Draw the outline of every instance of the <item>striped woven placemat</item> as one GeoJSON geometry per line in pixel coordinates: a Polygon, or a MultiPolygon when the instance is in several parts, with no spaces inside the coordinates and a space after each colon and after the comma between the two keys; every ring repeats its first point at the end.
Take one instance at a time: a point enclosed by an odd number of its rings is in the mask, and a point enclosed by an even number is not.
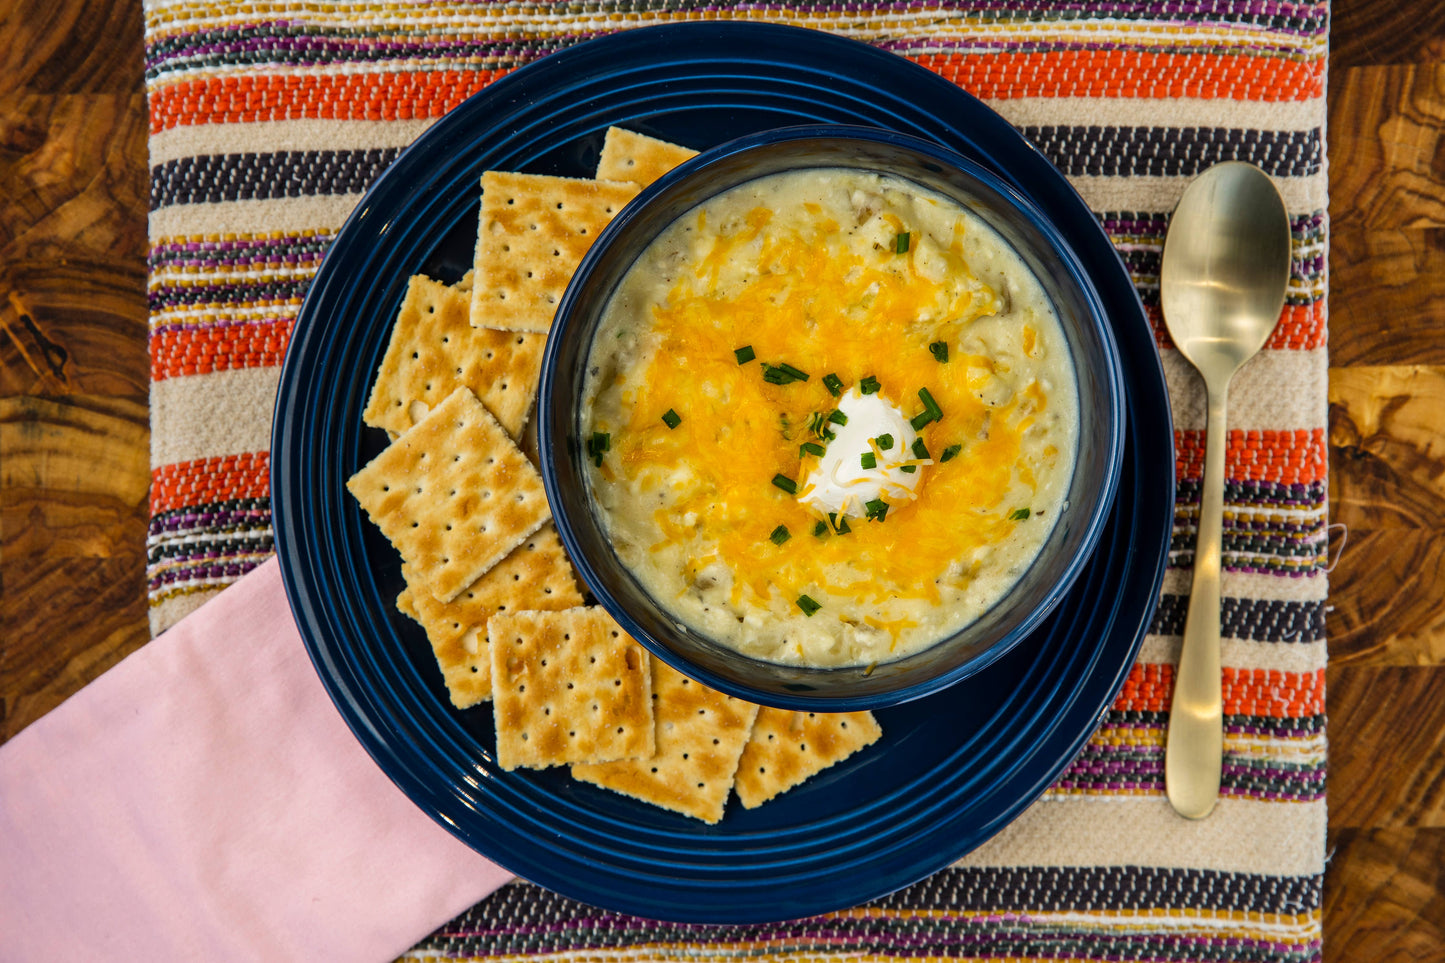
{"type": "Polygon", "coordinates": [[[1153,320],[1174,406],[1179,501],[1161,608],[1126,687],[1084,752],[1039,802],[987,845],[933,878],[863,908],[791,924],[716,928],[659,924],[595,910],[521,882],[505,887],[416,947],[415,956],[552,956],[571,959],[921,957],[1007,959],[1292,960],[1318,959],[1325,822],[1326,265],[1325,91],[1328,3],[1133,0],[1085,5],[1054,0],[823,4],[615,0],[532,3],[227,3],[145,0],[151,166],[150,341],[153,475],[148,569],[152,627],[158,633],[271,555],[267,446],[280,362],[305,289],[332,239],[368,184],[434,119],[513,67],[604,32],[684,19],[764,19],[836,31],[905,55],[979,96],[1018,127],[1070,178],[1119,248],[1153,320]],[[1190,178],[1213,162],[1248,159],[1275,176],[1290,209],[1294,235],[1293,280],[1279,330],[1232,386],[1224,557],[1225,769],[1221,807],[1199,824],[1178,819],[1163,798],[1162,745],[1186,602],[1203,448],[1203,388],[1164,334],[1158,311],[1157,272],[1167,217],[1190,178]]]}

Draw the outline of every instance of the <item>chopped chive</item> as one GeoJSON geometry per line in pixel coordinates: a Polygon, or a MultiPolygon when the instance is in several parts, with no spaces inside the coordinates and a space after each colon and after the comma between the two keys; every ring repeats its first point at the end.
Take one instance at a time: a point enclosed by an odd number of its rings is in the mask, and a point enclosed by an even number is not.
{"type": "Polygon", "coordinates": [[[877,467],[876,456],[871,452],[867,452],[860,455],[860,464],[863,469],[873,469],[877,467]]]}
{"type": "Polygon", "coordinates": [[[868,395],[876,393],[881,389],[881,385],[875,376],[870,375],[861,380],[859,385],[861,394],[868,395]]]}
{"type": "Polygon", "coordinates": [[[772,480],[772,484],[790,494],[797,494],[797,483],[792,479],[780,474],[775,474],[772,480]]]}
{"type": "Polygon", "coordinates": [[[929,344],[928,348],[936,360],[941,363],[946,363],[949,359],[949,354],[947,342],[943,341],[938,341],[929,344]]]}
{"type": "Polygon", "coordinates": [[[843,387],[843,383],[840,377],[834,373],[829,373],[822,378],[822,382],[829,392],[835,397],[841,396],[843,387]]]}
{"type": "Polygon", "coordinates": [[[879,450],[886,451],[891,450],[894,444],[894,440],[892,435],[887,432],[876,437],[875,440],[879,450]]]}
{"type": "Polygon", "coordinates": [[[876,520],[881,522],[885,520],[889,507],[888,503],[880,499],[874,499],[865,503],[866,512],[865,516],[869,521],[876,520]]]}
{"type": "Polygon", "coordinates": [[[935,420],[941,420],[943,412],[927,388],[920,388],[918,394],[927,409],[932,415],[935,420]]]}
{"type": "Polygon", "coordinates": [[[810,377],[807,373],[787,363],[780,363],[776,365],[771,365],[764,363],[764,380],[770,383],[782,385],[797,382],[807,382],[810,377]]]}
{"type": "Polygon", "coordinates": [[[838,425],[843,426],[847,424],[848,418],[839,410],[833,410],[827,417],[827,421],[838,425]]]}
{"type": "Polygon", "coordinates": [[[846,534],[851,531],[846,516],[841,516],[837,513],[828,513],[828,517],[833,529],[836,534],[846,534]]]}
{"type": "Polygon", "coordinates": [[[738,365],[742,365],[754,360],[756,356],[754,350],[750,344],[734,350],[738,365]]]}
{"type": "Polygon", "coordinates": [[[671,429],[675,429],[681,422],[682,418],[672,409],[670,409],[661,416],[661,420],[671,429]]]}
{"type": "Polygon", "coordinates": [[[946,462],[958,455],[961,450],[961,444],[956,444],[945,447],[940,457],[940,462],[946,462]]]}
{"type": "Polygon", "coordinates": [[[820,604],[805,594],[798,597],[796,603],[808,618],[812,616],[822,608],[820,604]]]}
{"type": "Polygon", "coordinates": [[[809,454],[820,457],[825,454],[825,447],[812,442],[807,442],[800,445],[800,457],[806,454],[809,454]]]}
{"type": "Polygon", "coordinates": [[[925,410],[912,418],[909,423],[913,427],[915,431],[920,430],[933,420],[933,416],[930,411],[925,410]]]}
{"type": "Polygon", "coordinates": [[[908,474],[916,473],[918,466],[916,465],[904,465],[900,467],[900,471],[904,473],[910,473],[908,474]]]}
{"type": "Polygon", "coordinates": [[[770,539],[774,545],[781,545],[792,537],[788,528],[784,525],[779,525],[774,529],[770,535],[770,539]]]}
{"type": "Polygon", "coordinates": [[[777,367],[798,381],[806,381],[810,378],[809,374],[787,363],[780,363],[777,367]]]}
{"type": "Polygon", "coordinates": [[[910,242],[910,232],[901,232],[895,235],[894,248],[895,253],[899,254],[908,253],[910,242]]]}
{"type": "Polygon", "coordinates": [[[931,457],[926,445],[921,438],[916,438],[912,444],[911,451],[915,458],[920,459],[927,459],[931,457]]]}
{"type": "Polygon", "coordinates": [[[1030,517],[1031,511],[1028,507],[1013,510],[1008,516],[1008,520],[1026,520],[1030,517]]]}
{"type": "Polygon", "coordinates": [[[816,523],[813,530],[813,535],[816,537],[821,537],[827,534],[829,529],[827,522],[819,520],[816,523]]]}
{"type": "Polygon", "coordinates": [[[587,452],[596,467],[601,467],[604,453],[610,449],[610,433],[594,432],[586,445],[587,452]]]}

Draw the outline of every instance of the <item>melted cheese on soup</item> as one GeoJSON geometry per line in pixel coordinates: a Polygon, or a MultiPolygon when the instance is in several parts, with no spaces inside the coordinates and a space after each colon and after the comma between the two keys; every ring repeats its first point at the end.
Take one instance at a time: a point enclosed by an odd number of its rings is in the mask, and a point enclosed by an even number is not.
{"type": "Polygon", "coordinates": [[[926,647],[976,619],[1002,597],[1039,553],[1067,496],[1076,449],[1077,389],[1058,318],[1039,284],[1009,246],[978,218],[948,199],[896,178],[844,169],[775,174],[727,191],[680,218],[649,246],[615,292],[591,349],[584,401],[592,494],[619,556],[645,587],[680,619],[722,643],[771,662],[857,666],[894,659],[926,647]],[[845,397],[873,402],[870,427],[849,431],[839,405],[845,397]]]}

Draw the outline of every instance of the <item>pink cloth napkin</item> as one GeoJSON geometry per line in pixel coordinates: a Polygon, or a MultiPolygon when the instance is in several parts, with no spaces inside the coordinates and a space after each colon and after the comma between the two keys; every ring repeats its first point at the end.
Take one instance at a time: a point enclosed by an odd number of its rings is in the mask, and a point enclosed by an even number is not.
{"type": "Polygon", "coordinates": [[[511,878],[424,815],[390,782],[352,736],[314,671],[292,620],[276,561],[271,560],[0,747],[0,960],[389,960],[511,878]]]}

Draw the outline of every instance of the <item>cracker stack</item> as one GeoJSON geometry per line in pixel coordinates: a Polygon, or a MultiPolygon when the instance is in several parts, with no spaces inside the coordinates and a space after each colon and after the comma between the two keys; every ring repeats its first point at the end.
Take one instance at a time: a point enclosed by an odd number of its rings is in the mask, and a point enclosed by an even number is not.
{"type": "Polygon", "coordinates": [[[660,661],[654,660],[652,680],[657,753],[647,758],[597,765],[573,765],[573,777],[711,823],[720,821],[758,706],[723,694],[690,679],[660,661]]]}
{"type": "Polygon", "coordinates": [[[394,436],[402,434],[460,387],[468,387],[514,439],[519,439],[536,391],[546,336],[474,327],[470,324],[471,274],[457,285],[449,286],[420,274],[412,277],[395,323],[388,348],[379,367],[363,417],[365,424],[387,430],[394,436]]]}
{"type": "Polygon", "coordinates": [[[397,598],[397,608],[420,624],[426,632],[454,707],[467,708],[491,697],[491,666],[486,625],[492,616],[506,612],[566,609],[582,605],[583,599],[554,528],[548,523],[449,603],[438,601],[405,563],[401,569],[408,586],[397,598]]]}
{"type": "Polygon", "coordinates": [[[710,689],[654,659],[600,608],[587,608],[554,528],[537,470],[517,445],[536,391],[546,334],[570,276],[598,233],[641,188],[696,152],[615,127],[607,132],[595,181],[490,171],[484,175],[474,269],[451,287],[421,274],[411,279],[362,419],[392,436],[391,445],[349,480],[347,487],[401,556],[406,587],[395,600],[399,610],[423,626],[456,708],[492,699],[498,763],[506,770],[569,765],[575,778],[705,821],[717,823],[734,788],[745,807],[753,808],[877,740],[881,732],[870,714],[825,715],[760,708],[710,689]]]}

